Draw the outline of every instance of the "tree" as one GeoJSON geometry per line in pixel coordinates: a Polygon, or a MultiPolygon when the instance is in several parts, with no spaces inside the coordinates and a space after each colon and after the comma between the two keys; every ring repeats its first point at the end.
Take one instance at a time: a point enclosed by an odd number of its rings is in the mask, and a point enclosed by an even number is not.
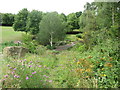
{"type": "Polygon", "coordinates": [[[70,13],[67,17],[67,22],[70,29],[71,30],[75,29],[79,29],[80,28],[78,23],[79,19],[79,17],[78,19],[75,13],[70,13]]]}
{"type": "Polygon", "coordinates": [[[65,36],[65,30],[64,32],[65,26],[62,22],[62,20],[58,14],[59,13],[54,12],[50,12],[52,13],[49,13],[43,17],[43,18],[40,23],[40,30],[38,36],[38,41],[40,41],[40,43],[45,45],[50,44],[51,47],[54,45],[52,44],[60,40],[63,40],[65,36]]]}
{"type": "Polygon", "coordinates": [[[5,26],[12,26],[14,22],[14,16],[16,15],[9,13],[5,13],[1,14],[2,16],[2,25],[5,26]]]}
{"type": "Polygon", "coordinates": [[[80,11],[75,13],[77,18],[79,18],[81,16],[82,12],[80,11]]]}
{"type": "Polygon", "coordinates": [[[28,13],[30,12],[25,8],[20,11],[19,12],[15,17],[15,21],[14,22],[13,27],[15,31],[22,31],[27,33],[29,31],[26,30],[26,26],[27,22],[26,24],[28,13]]]}
{"type": "Polygon", "coordinates": [[[36,35],[39,31],[39,24],[42,18],[42,12],[36,11],[38,10],[35,10],[31,11],[28,15],[28,16],[27,20],[28,18],[27,23],[27,27],[26,25],[27,33],[29,31],[32,35],[36,35]]]}

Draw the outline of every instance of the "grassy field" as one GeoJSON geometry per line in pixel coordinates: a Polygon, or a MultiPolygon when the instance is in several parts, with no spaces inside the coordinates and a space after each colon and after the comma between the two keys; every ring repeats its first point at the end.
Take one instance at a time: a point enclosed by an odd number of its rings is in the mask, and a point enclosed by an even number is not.
{"type": "Polygon", "coordinates": [[[10,41],[14,41],[19,40],[21,39],[22,35],[23,32],[15,32],[12,27],[7,27],[9,26],[5,27],[7,26],[0,26],[0,27],[2,30],[0,32],[2,32],[2,34],[0,34],[0,40],[2,40],[2,42],[10,41]]]}

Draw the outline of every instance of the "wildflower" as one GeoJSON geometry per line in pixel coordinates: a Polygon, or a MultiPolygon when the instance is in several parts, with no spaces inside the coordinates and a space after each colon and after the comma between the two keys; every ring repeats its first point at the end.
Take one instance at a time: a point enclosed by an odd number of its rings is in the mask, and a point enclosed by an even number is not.
{"type": "Polygon", "coordinates": [[[22,62],[22,60],[18,61],[21,62],[22,62]]]}
{"type": "Polygon", "coordinates": [[[102,74],[101,76],[106,77],[107,75],[106,74],[102,74]]]}
{"type": "Polygon", "coordinates": [[[109,59],[112,60],[114,58],[110,57],[109,59]]]}
{"type": "Polygon", "coordinates": [[[14,75],[14,77],[17,77],[17,75],[14,75]]]}
{"type": "Polygon", "coordinates": [[[89,59],[93,57],[92,56],[88,56],[89,59]]]}
{"type": "Polygon", "coordinates": [[[84,61],[86,59],[81,59],[83,58],[79,59],[79,60],[84,61]]]}
{"type": "Polygon", "coordinates": [[[45,77],[48,78],[48,76],[45,77]]]}
{"type": "Polygon", "coordinates": [[[32,63],[32,61],[28,62],[31,63],[32,63]]]}
{"type": "Polygon", "coordinates": [[[112,64],[111,63],[107,63],[103,66],[110,67],[112,67],[112,64]]]}
{"type": "Polygon", "coordinates": [[[16,68],[12,69],[15,70],[16,70],[16,68]]]}
{"type": "Polygon", "coordinates": [[[78,60],[77,65],[81,63],[79,62],[78,60]]]}
{"type": "Polygon", "coordinates": [[[86,69],[85,71],[87,72],[91,72],[91,69],[86,69]]]}
{"type": "Polygon", "coordinates": [[[10,67],[9,63],[7,66],[10,67]]]}
{"type": "Polygon", "coordinates": [[[100,69],[103,70],[104,70],[104,68],[100,69]]]}
{"type": "Polygon", "coordinates": [[[91,68],[95,66],[94,65],[90,65],[91,68]]]}
{"type": "Polygon", "coordinates": [[[2,81],[5,81],[7,79],[2,79],[2,81]]]}
{"type": "Polygon", "coordinates": [[[33,75],[29,76],[32,77],[32,76],[33,75]]]}
{"type": "Polygon", "coordinates": [[[104,60],[106,58],[101,58],[99,59],[104,60]]]}
{"type": "Polygon", "coordinates": [[[9,68],[12,69],[12,67],[9,68]]]}
{"type": "Polygon", "coordinates": [[[8,76],[9,75],[5,75],[3,76],[7,78],[8,76]]]}
{"type": "Polygon", "coordinates": [[[42,67],[40,64],[38,67],[42,67]]]}
{"type": "Polygon", "coordinates": [[[33,74],[37,73],[36,72],[36,71],[32,73],[33,74]]]}
{"type": "Polygon", "coordinates": [[[27,80],[30,78],[27,76],[26,79],[27,80]]]}
{"type": "Polygon", "coordinates": [[[13,75],[14,72],[15,71],[11,72],[13,75]]]}
{"type": "Polygon", "coordinates": [[[29,68],[33,66],[31,65],[29,65],[29,68]]]}
{"type": "Polygon", "coordinates": [[[16,76],[16,78],[19,78],[21,76],[16,76]]]}
{"type": "Polygon", "coordinates": [[[26,59],[23,60],[26,61],[26,59]]]}
{"type": "Polygon", "coordinates": [[[43,77],[46,77],[46,75],[43,75],[43,77]]]}
{"type": "Polygon", "coordinates": [[[53,80],[49,80],[50,84],[52,81],[53,80]]]}

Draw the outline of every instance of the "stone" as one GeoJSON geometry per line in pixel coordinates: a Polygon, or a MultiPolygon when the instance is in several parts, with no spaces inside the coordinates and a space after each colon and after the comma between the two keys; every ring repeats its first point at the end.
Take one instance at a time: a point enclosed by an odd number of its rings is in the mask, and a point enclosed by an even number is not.
{"type": "Polygon", "coordinates": [[[11,46],[9,47],[5,47],[3,50],[3,56],[7,57],[11,57],[18,58],[26,56],[25,55],[28,51],[28,49],[24,47],[20,46],[11,46]]]}

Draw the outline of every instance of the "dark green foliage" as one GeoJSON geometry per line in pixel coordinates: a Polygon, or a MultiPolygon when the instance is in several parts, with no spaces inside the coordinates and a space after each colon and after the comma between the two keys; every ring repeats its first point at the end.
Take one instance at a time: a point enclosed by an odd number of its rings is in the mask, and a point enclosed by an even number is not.
{"type": "Polygon", "coordinates": [[[81,38],[82,38],[82,34],[77,34],[76,37],[81,38]]]}
{"type": "Polygon", "coordinates": [[[79,19],[77,17],[75,13],[70,13],[67,17],[67,22],[68,26],[70,29],[71,30],[75,29],[79,29],[79,24],[78,23],[79,19]]]}
{"type": "Polygon", "coordinates": [[[28,32],[26,28],[26,26],[27,22],[26,24],[28,13],[30,12],[25,8],[20,11],[19,12],[15,17],[15,21],[14,22],[13,27],[15,31],[22,31],[27,33],[28,32]]]}
{"type": "Polygon", "coordinates": [[[14,19],[15,15],[10,13],[1,13],[0,16],[1,14],[2,21],[0,21],[3,26],[12,26],[14,22],[14,19]]]}
{"type": "Polygon", "coordinates": [[[42,18],[42,12],[36,11],[38,10],[34,10],[32,11],[28,14],[27,23],[26,29],[28,33],[29,32],[34,35],[38,33],[39,31],[39,24],[42,18]]]}
{"type": "Polygon", "coordinates": [[[81,16],[82,12],[80,11],[75,13],[77,18],[79,18],[81,16]]]}

